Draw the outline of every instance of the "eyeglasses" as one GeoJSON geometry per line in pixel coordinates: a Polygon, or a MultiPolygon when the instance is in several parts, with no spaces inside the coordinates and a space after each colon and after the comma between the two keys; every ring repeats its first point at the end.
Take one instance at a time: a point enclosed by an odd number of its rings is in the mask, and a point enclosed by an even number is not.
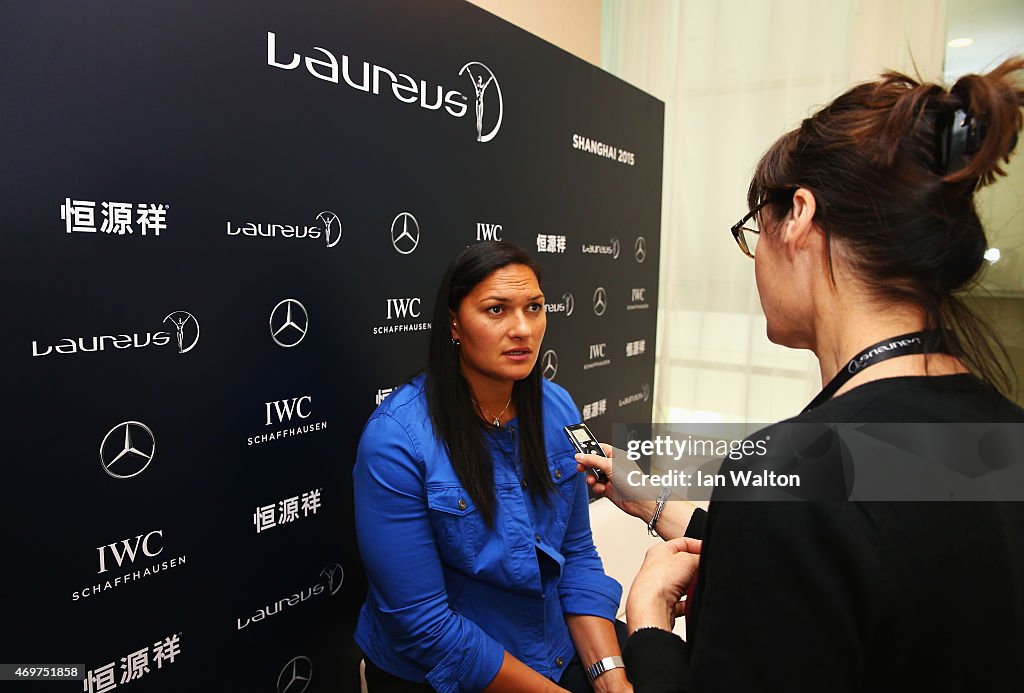
{"type": "Polygon", "coordinates": [[[765,198],[730,228],[731,232],[737,244],[745,255],[751,258],[754,258],[760,231],[757,222],[757,214],[770,200],[765,198]]]}
{"type": "Polygon", "coordinates": [[[742,252],[750,258],[754,258],[760,232],[758,227],[757,216],[761,209],[770,202],[781,202],[794,194],[796,187],[791,188],[783,188],[771,191],[751,210],[735,224],[731,228],[731,232],[742,252]]]}

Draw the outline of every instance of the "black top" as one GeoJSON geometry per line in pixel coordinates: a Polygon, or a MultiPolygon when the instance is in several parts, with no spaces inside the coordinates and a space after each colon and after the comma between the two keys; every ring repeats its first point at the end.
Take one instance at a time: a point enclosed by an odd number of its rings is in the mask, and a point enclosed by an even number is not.
{"type": "MultiPolygon", "coordinates": [[[[938,502],[716,502],[716,488],[706,523],[699,576],[687,622],[687,643],[671,633],[654,629],[637,631],[624,648],[627,671],[637,693],[665,693],[671,691],[832,691],[984,691],[1021,693],[1024,682],[1024,503],[938,502]]],[[[867,383],[795,418],[792,422],[1024,422],[1024,411],[970,375],[891,378],[867,383]]]]}

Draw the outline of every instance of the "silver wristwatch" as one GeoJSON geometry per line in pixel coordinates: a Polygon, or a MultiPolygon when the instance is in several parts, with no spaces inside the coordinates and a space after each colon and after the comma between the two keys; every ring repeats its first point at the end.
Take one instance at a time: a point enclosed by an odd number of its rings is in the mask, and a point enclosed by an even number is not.
{"type": "Polygon", "coordinates": [[[617,655],[604,658],[594,663],[586,669],[586,674],[588,681],[592,683],[595,679],[604,673],[612,669],[625,667],[622,657],[617,655]]]}

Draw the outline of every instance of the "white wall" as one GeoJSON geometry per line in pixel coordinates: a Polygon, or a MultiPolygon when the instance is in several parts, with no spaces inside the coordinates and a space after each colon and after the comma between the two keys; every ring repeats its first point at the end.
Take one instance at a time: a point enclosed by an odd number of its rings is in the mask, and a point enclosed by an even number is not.
{"type": "Polygon", "coordinates": [[[595,65],[600,62],[600,27],[602,8],[601,0],[468,0],[474,4],[547,41],[595,65]]]}

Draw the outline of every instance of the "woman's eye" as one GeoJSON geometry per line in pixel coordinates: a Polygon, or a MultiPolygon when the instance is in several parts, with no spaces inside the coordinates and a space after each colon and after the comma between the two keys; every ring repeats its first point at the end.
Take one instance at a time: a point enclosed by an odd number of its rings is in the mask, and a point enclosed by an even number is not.
{"type": "Polygon", "coordinates": [[[532,312],[539,312],[543,310],[543,304],[537,303],[533,303],[528,306],[528,309],[532,312]]]}
{"type": "Polygon", "coordinates": [[[487,309],[491,314],[496,315],[500,314],[502,310],[502,306],[498,305],[494,305],[496,306],[492,306],[487,309]]]}

